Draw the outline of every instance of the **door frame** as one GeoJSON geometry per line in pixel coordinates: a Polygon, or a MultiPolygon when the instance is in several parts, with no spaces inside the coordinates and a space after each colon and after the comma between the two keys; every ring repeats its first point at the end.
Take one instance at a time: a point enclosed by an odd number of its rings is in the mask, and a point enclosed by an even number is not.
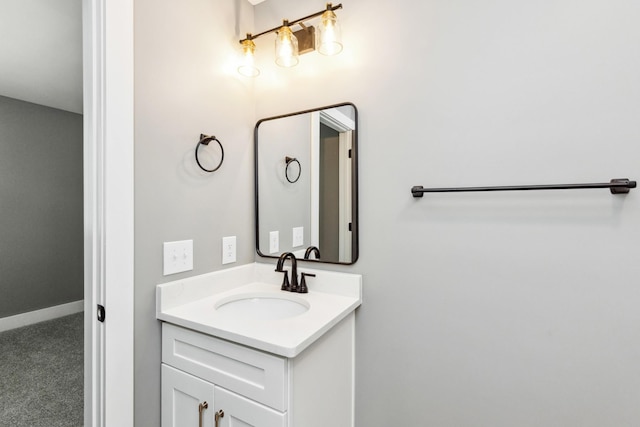
{"type": "Polygon", "coordinates": [[[84,419],[85,426],[99,427],[112,426],[133,427],[134,411],[133,331],[134,284],[134,197],[133,154],[134,150],[133,69],[133,0],[82,0],[83,13],[84,171],[85,345],[85,376],[84,419]],[[98,304],[105,307],[106,316],[103,323],[97,320],[96,313],[98,304]]]}
{"type": "Polygon", "coordinates": [[[339,215],[339,231],[340,251],[339,262],[347,262],[346,257],[352,254],[352,242],[348,233],[348,225],[352,220],[351,199],[352,201],[351,162],[347,161],[352,144],[355,122],[336,108],[330,108],[310,113],[311,166],[311,234],[310,245],[319,246],[320,229],[319,225],[320,195],[320,124],[323,124],[335,130],[339,133],[340,156],[339,161],[340,210],[339,215]]]}

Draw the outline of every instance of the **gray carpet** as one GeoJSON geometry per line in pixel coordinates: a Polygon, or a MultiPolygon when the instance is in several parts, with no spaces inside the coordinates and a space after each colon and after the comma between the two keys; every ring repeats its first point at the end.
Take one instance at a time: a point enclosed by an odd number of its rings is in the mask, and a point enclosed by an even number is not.
{"type": "Polygon", "coordinates": [[[79,427],[83,425],[83,367],[84,361],[83,350],[83,312],[68,316],[0,333],[0,427],[79,427]]]}

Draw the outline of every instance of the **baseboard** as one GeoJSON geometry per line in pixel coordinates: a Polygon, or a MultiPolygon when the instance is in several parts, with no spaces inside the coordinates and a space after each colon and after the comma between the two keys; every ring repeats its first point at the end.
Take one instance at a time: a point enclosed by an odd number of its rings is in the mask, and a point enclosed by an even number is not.
{"type": "Polygon", "coordinates": [[[42,309],[2,318],[0,318],[0,332],[9,330],[37,323],[81,312],[84,310],[84,301],[82,300],[72,302],[42,309]]]}

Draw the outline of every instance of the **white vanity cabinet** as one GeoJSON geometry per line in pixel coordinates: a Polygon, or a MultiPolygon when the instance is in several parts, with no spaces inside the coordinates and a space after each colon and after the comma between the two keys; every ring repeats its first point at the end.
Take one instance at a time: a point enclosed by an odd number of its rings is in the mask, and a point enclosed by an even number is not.
{"type": "Polygon", "coordinates": [[[354,404],[354,313],[351,313],[295,357],[289,358],[259,350],[168,323],[163,323],[162,357],[162,427],[297,427],[353,427],[354,404]],[[216,425],[214,418],[216,413],[223,414],[216,425]]]}
{"type": "Polygon", "coordinates": [[[162,364],[162,426],[182,427],[187,426],[218,427],[226,426],[233,427],[287,427],[286,414],[272,409],[217,386],[165,364],[162,364]],[[218,413],[218,425],[215,424],[216,413],[218,413]]]}

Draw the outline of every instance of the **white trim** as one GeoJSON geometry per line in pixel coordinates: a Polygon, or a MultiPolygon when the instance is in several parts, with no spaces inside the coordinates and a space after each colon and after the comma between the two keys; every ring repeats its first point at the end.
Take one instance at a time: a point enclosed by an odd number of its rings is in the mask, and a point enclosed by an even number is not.
{"type": "Polygon", "coordinates": [[[133,295],[133,226],[134,222],[133,175],[133,98],[133,0],[83,0],[84,88],[84,165],[85,275],[85,425],[93,427],[117,426],[126,427],[133,426],[134,414],[133,295]],[[104,323],[97,322],[95,314],[98,303],[106,308],[106,318],[104,323]]]}
{"type": "Polygon", "coordinates": [[[310,185],[311,191],[310,222],[310,246],[319,246],[319,210],[320,174],[319,170],[320,154],[320,112],[312,112],[310,115],[310,140],[311,144],[310,151],[310,185]]]}
{"type": "Polygon", "coordinates": [[[355,128],[355,122],[347,116],[335,108],[320,110],[320,122],[334,129],[339,132],[344,132],[356,129],[355,128]]]}
{"type": "Polygon", "coordinates": [[[352,208],[351,204],[352,196],[352,163],[350,159],[349,153],[352,147],[353,135],[353,130],[339,132],[339,148],[340,152],[339,157],[339,262],[351,262],[352,250],[352,235],[348,228],[348,224],[352,222],[352,208]]]}
{"type": "Polygon", "coordinates": [[[2,332],[21,327],[45,321],[54,319],[81,312],[84,310],[84,301],[82,300],[72,302],[46,308],[19,314],[7,317],[0,318],[0,332],[2,332]]]}
{"type": "Polygon", "coordinates": [[[101,281],[100,268],[102,264],[100,238],[102,231],[102,226],[98,200],[102,200],[102,192],[99,184],[102,168],[98,161],[101,157],[98,153],[102,146],[101,137],[102,120],[99,103],[103,89],[101,82],[103,72],[102,68],[104,44],[103,4],[96,0],[83,0],[83,117],[84,139],[83,143],[84,205],[84,276],[85,288],[84,293],[85,309],[84,338],[85,342],[84,361],[84,425],[88,427],[102,427],[104,418],[102,410],[104,397],[103,388],[103,356],[104,341],[102,330],[98,326],[94,316],[96,305],[103,300],[98,288],[101,281]]]}
{"type": "Polygon", "coordinates": [[[134,423],[134,193],[134,16],[134,0],[102,0],[104,4],[104,31],[105,45],[103,68],[105,89],[101,102],[104,120],[104,149],[103,167],[104,202],[101,207],[104,217],[104,230],[101,243],[103,249],[104,263],[102,270],[104,275],[104,305],[106,309],[106,319],[104,324],[105,342],[104,360],[105,386],[104,413],[106,426],[132,427],[134,423]]]}

